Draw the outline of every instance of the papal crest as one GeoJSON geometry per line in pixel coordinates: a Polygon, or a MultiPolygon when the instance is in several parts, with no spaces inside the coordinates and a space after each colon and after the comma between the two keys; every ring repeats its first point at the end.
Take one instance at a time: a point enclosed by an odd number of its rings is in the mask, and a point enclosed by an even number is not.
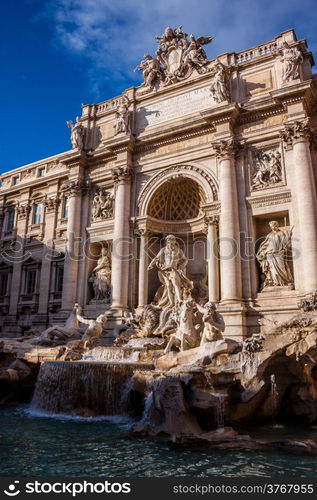
{"type": "Polygon", "coordinates": [[[164,86],[188,78],[195,68],[198,73],[204,73],[208,71],[210,62],[202,46],[211,42],[213,37],[200,37],[196,39],[193,34],[189,36],[182,30],[182,26],[175,29],[167,27],[162,36],[156,37],[159,43],[156,53],[157,58],[155,59],[147,53],[144,57],[146,57],[136,69],[143,70],[144,82],[144,86],[152,90],[157,81],[164,86]]]}

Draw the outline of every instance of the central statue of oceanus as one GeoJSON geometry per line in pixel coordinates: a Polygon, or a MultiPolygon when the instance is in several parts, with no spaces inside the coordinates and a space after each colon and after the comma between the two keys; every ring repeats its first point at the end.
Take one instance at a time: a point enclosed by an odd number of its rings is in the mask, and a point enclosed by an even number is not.
{"type": "Polygon", "coordinates": [[[168,235],[166,238],[166,246],[160,250],[151,262],[148,269],[152,269],[155,265],[158,269],[159,279],[163,285],[163,289],[159,295],[157,302],[158,307],[172,307],[184,300],[190,297],[190,293],[193,288],[193,283],[186,275],[186,266],[189,261],[179,246],[174,235],[168,235]]]}

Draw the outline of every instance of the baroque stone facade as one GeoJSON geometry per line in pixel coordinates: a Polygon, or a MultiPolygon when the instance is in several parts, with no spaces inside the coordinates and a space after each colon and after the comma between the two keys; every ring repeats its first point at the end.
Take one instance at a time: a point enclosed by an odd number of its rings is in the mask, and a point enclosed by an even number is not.
{"type": "Polygon", "coordinates": [[[85,317],[95,318],[107,310],[109,334],[123,322],[131,310],[155,306],[165,296],[187,305],[193,297],[207,317],[215,307],[227,336],[241,338],[261,333],[262,320],[284,320],[298,310],[298,303],[317,289],[317,248],[316,151],[314,138],[317,130],[316,101],[317,78],[312,73],[313,58],[304,39],[298,41],[293,30],[286,31],[268,43],[237,53],[226,53],[210,62],[203,47],[213,38],[189,36],[180,28],[168,28],[158,38],[156,57],[146,54],[138,69],[143,71],[144,83],[111,100],[83,107],[82,116],[67,123],[71,131],[71,150],[3,174],[0,193],[1,211],[0,320],[1,336],[16,336],[31,328],[42,329],[65,320],[76,303],[82,304],[85,317]],[[169,269],[157,258],[173,235],[178,256],[167,257],[169,269]]]}

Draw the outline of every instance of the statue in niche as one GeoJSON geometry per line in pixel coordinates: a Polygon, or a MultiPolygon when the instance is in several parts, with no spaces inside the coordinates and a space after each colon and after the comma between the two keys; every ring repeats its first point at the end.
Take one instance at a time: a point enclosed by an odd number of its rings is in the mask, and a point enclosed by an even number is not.
{"type": "Polygon", "coordinates": [[[272,186],[282,181],[281,154],[277,151],[272,151],[268,152],[259,152],[256,156],[256,170],[253,176],[251,183],[251,187],[254,189],[263,189],[269,186],[272,186]]]}
{"type": "Polygon", "coordinates": [[[101,251],[101,255],[97,261],[97,265],[92,271],[89,281],[93,283],[94,296],[94,300],[109,303],[111,294],[111,261],[109,255],[109,248],[103,247],[101,251]]]}
{"type": "Polygon", "coordinates": [[[114,197],[111,193],[107,192],[102,188],[99,188],[95,193],[93,200],[92,207],[92,216],[94,221],[101,219],[107,219],[113,217],[113,211],[114,197]]]}
{"type": "Polygon", "coordinates": [[[263,273],[265,277],[263,288],[268,287],[288,286],[293,284],[293,279],[287,260],[287,253],[290,248],[290,243],[292,231],[287,232],[280,229],[277,221],[270,221],[269,224],[271,231],[262,242],[256,255],[257,260],[260,264],[263,273]]]}
{"type": "Polygon", "coordinates": [[[188,260],[179,246],[174,235],[168,235],[166,238],[166,246],[160,250],[151,262],[148,268],[149,270],[157,265],[159,278],[164,287],[160,296],[157,301],[157,305],[159,308],[172,307],[179,303],[183,300],[191,298],[191,291],[193,287],[193,283],[186,275],[186,267],[188,260]]]}
{"type": "Polygon", "coordinates": [[[129,133],[130,131],[130,117],[129,104],[129,100],[127,96],[124,96],[119,99],[119,103],[116,114],[115,121],[115,135],[119,134],[120,133],[129,133]]]}
{"type": "Polygon", "coordinates": [[[212,81],[210,91],[214,100],[218,103],[230,100],[229,81],[228,69],[218,60],[213,67],[211,71],[212,81]]]}
{"type": "Polygon", "coordinates": [[[278,51],[280,55],[280,59],[282,63],[282,77],[284,84],[292,80],[299,78],[299,69],[300,65],[303,61],[303,55],[301,51],[296,47],[290,47],[286,41],[284,41],[278,51]]]}
{"type": "Polygon", "coordinates": [[[81,150],[84,146],[84,141],[85,129],[81,122],[79,121],[79,117],[76,117],[76,121],[75,125],[71,120],[66,122],[68,126],[71,130],[71,138],[72,148],[81,150]]]}

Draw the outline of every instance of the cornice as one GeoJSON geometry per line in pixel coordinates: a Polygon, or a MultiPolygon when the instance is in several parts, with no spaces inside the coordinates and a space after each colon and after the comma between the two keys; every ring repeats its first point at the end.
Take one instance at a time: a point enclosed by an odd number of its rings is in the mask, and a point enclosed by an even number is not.
{"type": "Polygon", "coordinates": [[[160,133],[151,133],[146,136],[136,140],[136,146],[134,152],[137,153],[154,150],[159,147],[170,144],[180,142],[184,140],[189,139],[195,137],[201,136],[208,133],[213,133],[215,130],[213,126],[202,124],[200,120],[192,126],[188,127],[188,124],[180,126],[173,127],[169,127],[167,131],[164,131],[160,133]]]}
{"type": "Polygon", "coordinates": [[[313,83],[312,79],[293,85],[288,85],[276,90],[269,92],[276,103],[283,106],[283,107],[286,112],[289,105],[294,104],[298,102],[303,102],[307,110],[309,112],[316,103],[317,99],[317,94],[316,89],[313,83]]]}
{"type": "Polygon", "coordinates": [[[134,148],[135,141],[135,137],[130,134],[126,134],[128,135],[119,135],[105,142],[104,145],[112,155],[114,154],[118,154],[124,152],[133,152],[134,148]]]}
{"type": "Polygon", "coordinates": [[[213,124],[213,126],[223,123],[229,122],[233,128],[235,124],[241,111],[241,105],[237,102],[233,103],[227,104],[223,106],[218,106],[211,109],[200,112],[201,117],[208,122],[213,124]]]}
{"type": "Polygon", "coordinates": [[[277,205],[291,202],[292,197],[290,190],[283,190],[275,193],[263,194],[259,196],[250,196],[246,197],[247,203],[252,209],[257,208],[269,206],[273,205],[277,205]]]}

